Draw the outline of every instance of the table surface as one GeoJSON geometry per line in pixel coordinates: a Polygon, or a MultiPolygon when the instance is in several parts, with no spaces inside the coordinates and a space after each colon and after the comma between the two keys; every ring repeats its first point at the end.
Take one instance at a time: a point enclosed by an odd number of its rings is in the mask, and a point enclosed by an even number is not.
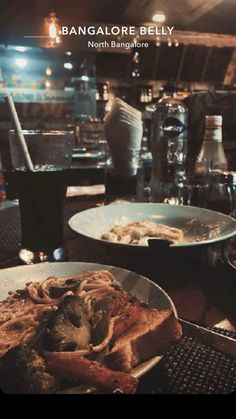
{"type": "MultiPolygon", "coordinates": [[[[180,341],[173,345],[163,357],[159,364],[143,377],[139,381],[137,393],[152,394],[200,394],[214,394],[231,393],[236,387],[236,360],[209,347],[185,335],[180,341]]],[[[216,329],[225,333],[230,333],[230,337],[236,338],[236,333],[226,332],[225,328],[232,332],[236,330],[236,324],[230,319],[216,306],[212,304],[201,285],[201,281],[196,281],[196,275],[192,281],[190,275],[190,282],[182,286],[178,286],[168,291],[177,309],[179,317],[211,327],[216,325],[223,329],[216,329]]],[[[68,219],[74,214],[89,208],[103,204],[103,197],[98,198],[94,197],[83,197],[76,201],[66,202],[64,231],[65,239],[69,253],[69,260],[109,264],[109,258],[104,249],[95,242],[90,241],[76,235],[68,226],[68,219]]],[[[18,265],[17,254],[21,238],[19,203],[15,201],[0,203],[0,269],[18,265]]]]}
{"type": "MultiPolygon", "coordinates": [[[[236,331],[236,319],[231,319],[218,307],[211,302],[205,292],[200,282],[196,281],[196,277],[187,284],[168,289],[168,292],[176,307],[179,317],[184,319],[202,324],[208,326],[214,326],[221,327],[230,331],[236,331]]],[[[70,261],[75,261],[92,262],[104,264],[110,264],[109,258],[104,249],[96,243],[79,236],[70,229],[68,225],[68,221],[71,216],[76,213],[103,204],[103,197],[89,196],[85,196],[77,200],[66,202],[65,214],[64,233],[70,261]]],[[[17,201],[6,201],[0,204],[0,268],[15,266],[19,264],[17,254],[20,244],[21,237],[19,205],[17,201]]]]}

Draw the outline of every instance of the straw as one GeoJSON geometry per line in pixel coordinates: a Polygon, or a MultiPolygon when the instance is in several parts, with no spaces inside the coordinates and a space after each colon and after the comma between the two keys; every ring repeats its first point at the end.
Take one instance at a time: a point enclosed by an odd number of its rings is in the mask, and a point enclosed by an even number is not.
{"type": "Polygon", "coordinates": [[[9,107],[12,119],[16,134],[19,140],[20,145],[25,159],[26,167],[28,170],[32,171],[34,170],[33,165],[28,149],[23,133],[22,129],[17,113],[14,102],[11,95],[7,94],[4,97],[9,107]]]}

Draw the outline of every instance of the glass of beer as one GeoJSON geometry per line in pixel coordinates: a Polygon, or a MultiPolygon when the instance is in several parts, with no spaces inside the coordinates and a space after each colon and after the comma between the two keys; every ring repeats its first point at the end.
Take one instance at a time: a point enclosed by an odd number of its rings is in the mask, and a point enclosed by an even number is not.
{"type": "Polygon", "coordinates": [[[33,170],[28,169],[17,137],[14,131],[10,131],[10,146],[12,163],[15,170],[18,187],[21,218],[21,247],[19,253],[19,258],[23,263],[28,264],[49,261],[62,261],[67,259],[67,253],[64,241],[63,232],[63,219],[64,207],[67,185],[68,169],[70,168],[74,143],[74,133],[71,131],[46,131],[32,130],[28,131],[24,130],[23,133],[33,165],[33,170]]]}

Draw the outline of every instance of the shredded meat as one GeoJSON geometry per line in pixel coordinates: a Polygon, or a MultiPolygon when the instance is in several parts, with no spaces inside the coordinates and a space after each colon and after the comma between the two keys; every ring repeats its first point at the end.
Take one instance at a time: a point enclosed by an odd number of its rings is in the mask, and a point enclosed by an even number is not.
{"type": "Polygon", "coordinates": [[[162,224],[158,224],[150,221],[137,221],[124,226],[115,226],[108,232],[102,235],[102,239],[112,242],[116,242],[128,244],[148,245],[148,239],[156,237],[157,238],[168,240],[174,243],[180,243],[183,239],[183,231],[179,229],[167,226],[162,224]]]}

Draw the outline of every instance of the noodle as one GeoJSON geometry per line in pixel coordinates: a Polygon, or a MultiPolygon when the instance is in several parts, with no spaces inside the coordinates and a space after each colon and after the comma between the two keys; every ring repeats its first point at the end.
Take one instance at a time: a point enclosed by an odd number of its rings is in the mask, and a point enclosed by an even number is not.
{"type": "MultiPolygon", "coordinates": [[[[93,314],[93,301],[102,298],[107,295],[112,297],[118,295],[119,291],[113,287],[118,284],[110,272],[102,270],[103,271],[92,271],[86,272],[80,275],[74,275],[73,279],[79,282],[77,290],[73,292],[66,289],[62,296],[58,298],[52,298],[50,295],[50,287],[61,287],[65,285],[66,278],[59,278],[52,276],[40,282],[31,282],[27,284],[23,292],[11,291],[7,300],[0,303],[0,357],[11,348],[17,345],[28,342],[35,334],[40,323],[44,316],[54,310],[57,310],[58,305],[69,295],[78,295],[84,302],[89,320],[93,314]]],[[[80,356],[87,355],[92,352],[98,352],[105,348],[109,343],[112,337],[115,317],[109,321],[109,329],[106,337],[99,345],[95,346],[90,345],[88,348],[73,352],[74,356],[80,356]]],[[[47,353],[47,356],[53,356],[53,353],[47,353]]]]}

